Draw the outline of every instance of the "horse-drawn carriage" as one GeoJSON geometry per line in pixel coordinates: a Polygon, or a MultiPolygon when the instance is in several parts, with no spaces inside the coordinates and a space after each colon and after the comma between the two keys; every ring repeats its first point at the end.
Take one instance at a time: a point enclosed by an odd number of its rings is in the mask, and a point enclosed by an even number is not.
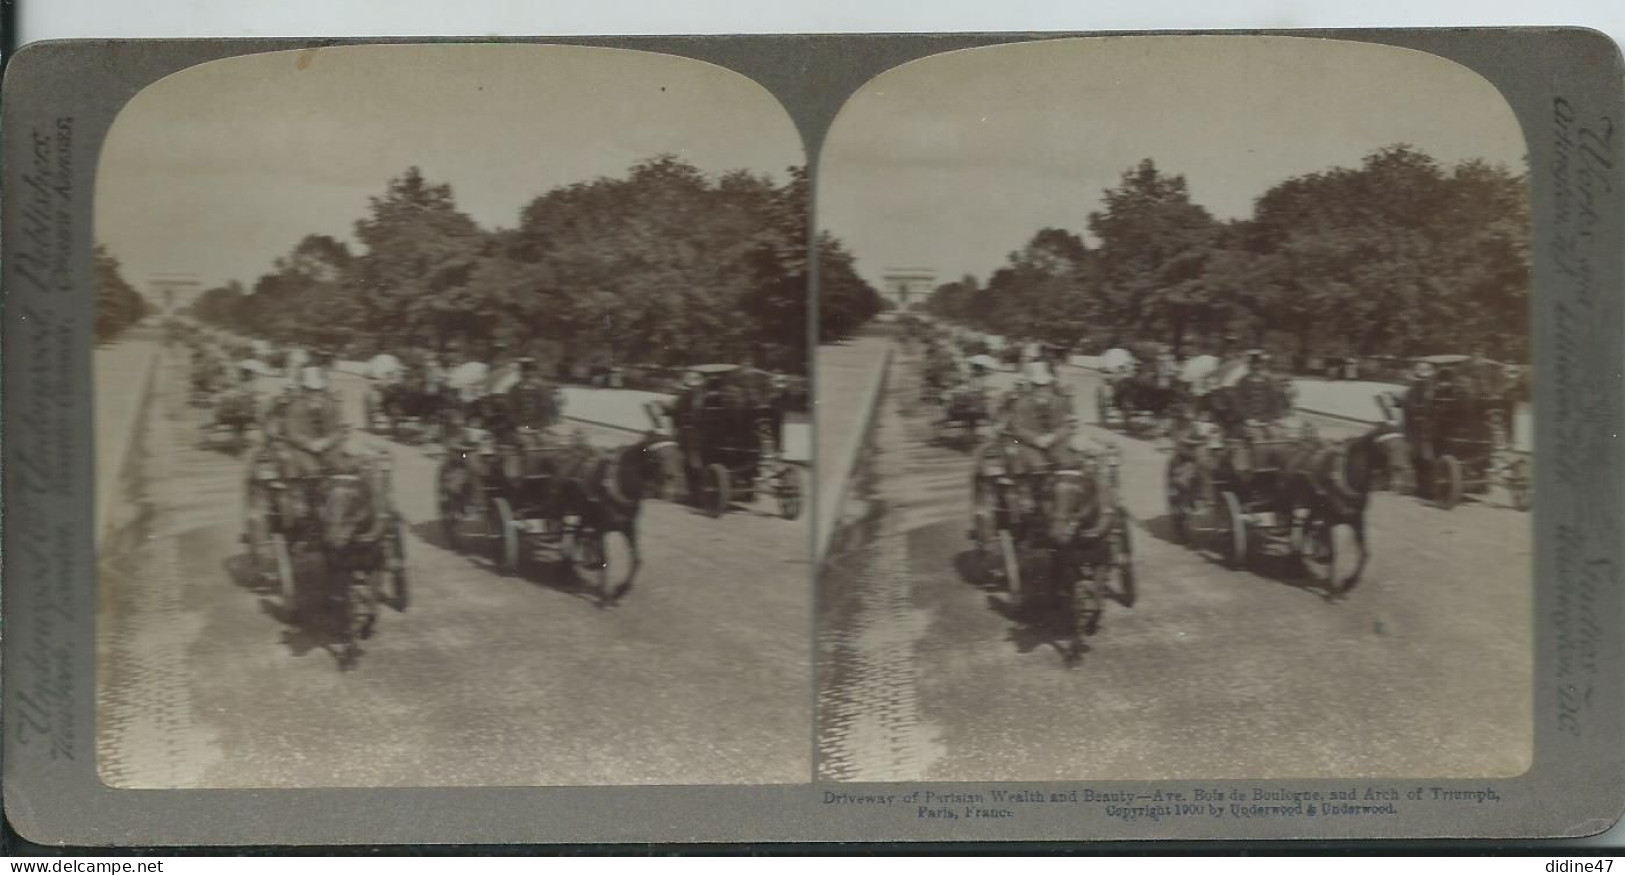
{"type": "Polygon", "coordinates": [[[363,419],[369,431],[388,434],[392,439],[399,440],[409,431],[431,441],[436,441],[444,436],[447,426],[446,420],[456,394],[448,385],[434,378],[423,364],[408,365],[387,354],[380,354],[368,362],[366,373],[368,384],[363,400],[363,419]]]}
{"type": "Polygon", "coordinates": [[[239,452],[249,444],[249,431],[258,422],[258,404],[251,390],[245,387],[220,394],[212,404],[208,417],[202,424],[203,445],[213,447],[223,447],[232,452],[239,452]]]}
{"type": "Polygon", "coordinates": [[[1334,443],[1320,439],[1308,424],[1291,420],[1291,396],[1280,382],[1269,408],[1277,417],[1266,421],[1248,420],[1231,367],[1221,367],[1211,389],[1192,401],[1190,416],[1181,418],[1166,471],[1165,488],[1171,531],[1177,540],[1214,551],[1229,567],[1241,569],[1266,552],[1297,559],[1305,570],[1325,580],[1337,592],[1356,584],[1366,561],[1364,517],[1369,496],[1382,477],[1407,470],[1403,437],[1392,425],[1380,424],[1355,439],[1334,443]],[[1351,526],[1358,543],[1357,565],[1347,574],[1342,572],[1335,527],[1351,526]]]}
{"type": "Polygon", "coordinates": [[[938,342],[927,347],[922,365],[919,400],[930,405],[940,405],[944,399],[944,393],[955,381],[959,367],[956,357],[946,342],[938,342]]]}
{"type": "Polygon", "coordinates": [[[340,668],[352,668],[360,653],[360,641],[372,636],[381,603],[390,602],[397,611],[405,611],[409,599],[401,516],[393,505],[391,462],[386,453],[358,457],[343,472],[294,477],[285,476],[276,448],[267,445],[254,455],[247,473],[244,542],[247,548],[248,572],[258,581],[271,584],[282,594],[284,616],[291,621],[302,614],[310,598],[316,598],[324,616],[338,618],[340,668]]]}
{"type": "Polygon", "coordinates": [[[450,547],[462,554],[478,550],[482,540],[492,550],[497,568],[504,574],[521,574],[525,561],[549,549],[557,565],[567,566],[579,579],[590,583],[600,605],[613,603],[630,589],[640,564],[636,523],[641,500],[664,491],[664,482],[675,474],[675,444],[655,434],[627,446],[609,450],[589,446],[579,430],[555,444],[532,441],[499,425],[499,431],[466,425],[451,442],[437,473],[438,505],[443,534],[450,547]]]}
{"type": "Polygon", "coordinates": [[[1101,427],[1119,428],[1126,432],[1165,427],[1169,415],[1183,394],[1176,361],[1169,347],[1157,342],[1145,342],[1108,350],[1100,359],[1103,381],[1096,395],[1097,420],[1101,427]]]}
{"type": "MultiPolygon", "coordinates": [[[[932,421],[933,437],[937,442],[946,444],[955,433],[961,438],[961,444],[974,447],[983,424],[992,418],[992,406],[989,390],[977,380],[959,380],[940,393],[941,405],[932,421]]],[[[967,360],[970,366],[990,372],[996,368],[996,362],[990,355],[982,354],[967,360]]]]}
{"type": "Polygon", "coordinates": [[[201,345],[193,349],[191,359],[189,404],[194,407],[203,408],[212,406],[227,385],[229,378],[228,369],[223,354],[211,346],[201,345]]]}
{"type": "Polygon", "coordinates": [[[1497,485],[1505,489],[1513,507],[1526,511],[1532,504],[1533,483],[1529,450],[1515,447],[1516,413],[1525,388],[1521,374],[1503,364],[1467,355],[1434,355],[1415,360],[1421,374],[1402,401],[1406,434],[1411,446],[1419,494],[1448,510],[1457,506],[1468,493],[1480,492],[1497,485]]]}
{"type": "Polygon", "coordinates": [[[1009,594],[1012,610],[1021,615],[1052,608],[1064,611],[1071,639],[1071,658],[1081,654],[1083,638],[1096,633],[1108,595],[1131,607],[1136,597],[1129,515],[1119,501],[1119,458],[1115,447],[1096,452],[1074,444],[1068,462],[1019,476],[1012,473],[1012,446],[997,437],[979,452],[972,482],[972,524],[970,532],[979,575],[1003,586],[1009,594]]]}
{"type": "Polygon", "coordinates": [[[735,500],[748,503],[765,496],[776,497],[780,516],[790,521],[800,517],[804,495],[800,468],[784,459],[784,423],[790,404],[784,379],[758,369],[731,364],[709,364],[690,368],[705,381],[697,403],[679,404],[671,416],[682,451],[690,500],[715,517],[725,513],[735,500]]]}

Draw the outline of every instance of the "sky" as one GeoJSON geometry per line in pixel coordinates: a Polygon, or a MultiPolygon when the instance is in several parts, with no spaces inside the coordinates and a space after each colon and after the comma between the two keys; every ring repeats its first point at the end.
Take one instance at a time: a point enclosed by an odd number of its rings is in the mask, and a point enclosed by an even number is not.
{"type": "Polygon", "coordinates": [[[460,207],[485,227],[515,227],[522,206],[553,187],[624,173],[631,164],[663,152],[679,155],[712,176],[742,168],[784,181],[786,168],[806,162],[801,140],[790,119],[770,93],[743,76],[699,61],[636,51],[589,47],[490,45],[347,46],[254,55],[213,62],[176,73],[139,92],[114,121],[97,170],[95,234],[122,262],[125,278],[142,291],[154,274],[196,273],[205,288],[235,279],[250,285],[307,233],[352,240],[353,224],[393,177],[416,164],[431,181],[449,183],[460,207]]]}
{"type": "Polygon", "coordinates": [[[1043,227],[1056,226],[1084,234],[1088,213],[1100,208],[1102,190],[1118,185],[1122,173],[1149,156],[1163,172],[1185,175],[1194,201],[1222,219],[1248,217],[1256,198],[1284,178],[1340,166],[1357,166],[1366,153],[1404,141],[1447,165],[1477,157],[1521,172],[1527,150],[1520,127],[1498,90],[1476,74],[1448,60],[1411,50],[1326,39],[1207,35],[1195,37],[1123,37],[1055,40],[958,51],[916,61],[880,74],[851,98],[834,121],[819,158],[817,206],[821,228],[839,237],[856,256],[859,272],[878,287],[887,267],[929,267],[943,283],[970,272],[983,280],[1043,227]]]}

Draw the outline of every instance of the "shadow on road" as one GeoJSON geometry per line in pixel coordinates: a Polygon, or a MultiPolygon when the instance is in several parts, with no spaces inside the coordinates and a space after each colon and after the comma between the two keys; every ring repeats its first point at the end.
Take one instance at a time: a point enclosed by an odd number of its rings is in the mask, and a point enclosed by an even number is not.
{"type": "MultiPolygon", "coordinates": [[[[1048,583],[1039,583],[1039,575],[1031,574],[1027,586],[1044,586],[1047,591],[1030,594],[1021,606],[1013,600],[1003,579],[989,571],[975,548],[956,553],[952,563],[960,580],[983,594],[985,607],[1011,624],[1006,633],[1006,640],[1014,644],[1018,652],[1024,654],[1046,647],[1053,649],[1068,667],[1076,667],[1091,647],[1074,634],[1074,621],[1068,600],[1064,594],[1048,590],[1048,583]]],[[[1107,592],[1103,586],[1101,595],[1123,602],[1120,594],[1107,592]]],[[[1024,573],[1031,571],[1032,562],[1024,562],[1024,573]]]]}
{"type": "MultiPolygon", "coordinates": [[[[1243,570],[1252,575],[1329,602],[1341,601],[1345,596],[1334,591],[1327,581],[1315,578],[1302,561],[1288,545],[1255,533],[1249,557],[1243,570]]],[[[1157,540],[1196,554],[1213,567],[1226,568],[1226,563],[1220,552],[1220,539],[1229,537],[1228,533],[1193,527],[1187,540],[1179,537],[1171,517],[1165,514],[1143,520],[1140,526],[1157,540]]]]}
{"type": "Polygon", "coordinates": [[[282,626],[278,643],[296,658],[318,650],[328,653],[337,668],[353,667],[353,660],[345,654],[348,635],[347,590],[331,581],[323,571],[320,561],[307,557],[294,558],[294,591],[291,603],[283,598],[277,579],[260,574],[246,551],[223,560],[223,568],[235,585],[256,596],[259,611],[282,626]]]}
{"type": "MultiPolygon", "coordinates": [[[[555,544],[542,545],[532,536],[521,539],[518,573],[510,575],[531,584],[598,604],[601,596],[596,586],[581,579],[572,563],[563,560],[555,544]]],[[[465,543],[460,550],[452,546],[440,521],[434,520],[413,524],[409,530],[426,544],[457,555],[460,559],[502,580],[503,575],[496,559],[502,549],[500,540],[495,534],[481,535],[462,534],[465,543]]]]}

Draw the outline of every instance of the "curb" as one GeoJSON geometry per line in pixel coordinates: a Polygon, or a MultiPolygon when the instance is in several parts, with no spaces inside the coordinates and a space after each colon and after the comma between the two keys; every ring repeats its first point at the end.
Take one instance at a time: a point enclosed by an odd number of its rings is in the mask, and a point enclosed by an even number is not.
{"type": "MultiPolygon", "coordinates": [[[[111,509],[117,502],[117,489],[124,479],[129,460],[129,451],[141,433],[150,408],[158,367],[164,356],[164,350],[160,345],[151,351],[144,366],[145,374],[138,383],[140,396],[126,425],[118,430],[123,439],[108,473],[108,494],[96,496],[95,549],[99,552],[100,546],[111,533],[107,531],[111,509]]],[[[103,440],[110,436],[97,434],[94,440],[103,440]]],[[[97,492],[101,491],[99,482],[95,488],[97,492]]]]}
{"type": "MultiPolygon", "coordinates": [[[[875,414],[888,382],[896,348],[895,343],[889,343],[875,375],[865,390],[860,406],[864,413],[839,457],[842,465],[839,469],[841,475],[832,494],[825,496],[822,489],[815,490],[815,508],[817,523],[814,563],[816,568],[822,568],[827,551],[837,528],[835,521],[851,486],[851,480],[874,423],[875,414]],[[835,509],[826,520],[826,506],[835,509]]],[[[834,460],[819,460],[821,465],[834,460]]]]}

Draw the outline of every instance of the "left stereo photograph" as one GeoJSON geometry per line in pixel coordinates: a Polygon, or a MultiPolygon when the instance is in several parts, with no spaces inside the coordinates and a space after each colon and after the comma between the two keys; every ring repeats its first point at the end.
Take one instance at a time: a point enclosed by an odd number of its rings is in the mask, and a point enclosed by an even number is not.
{"type": "Polygon", "coordinates": [[[115,119],[95,172],[96,764],[102,781],[115,789],[789,784],[811,777],[811,471],[806,260],[809,214],[803,143],[783,107],[752,79],[707,63],[650,52],[571,45],[358,45],[246,55],[194,66],[147,86],[115,119]]]}

